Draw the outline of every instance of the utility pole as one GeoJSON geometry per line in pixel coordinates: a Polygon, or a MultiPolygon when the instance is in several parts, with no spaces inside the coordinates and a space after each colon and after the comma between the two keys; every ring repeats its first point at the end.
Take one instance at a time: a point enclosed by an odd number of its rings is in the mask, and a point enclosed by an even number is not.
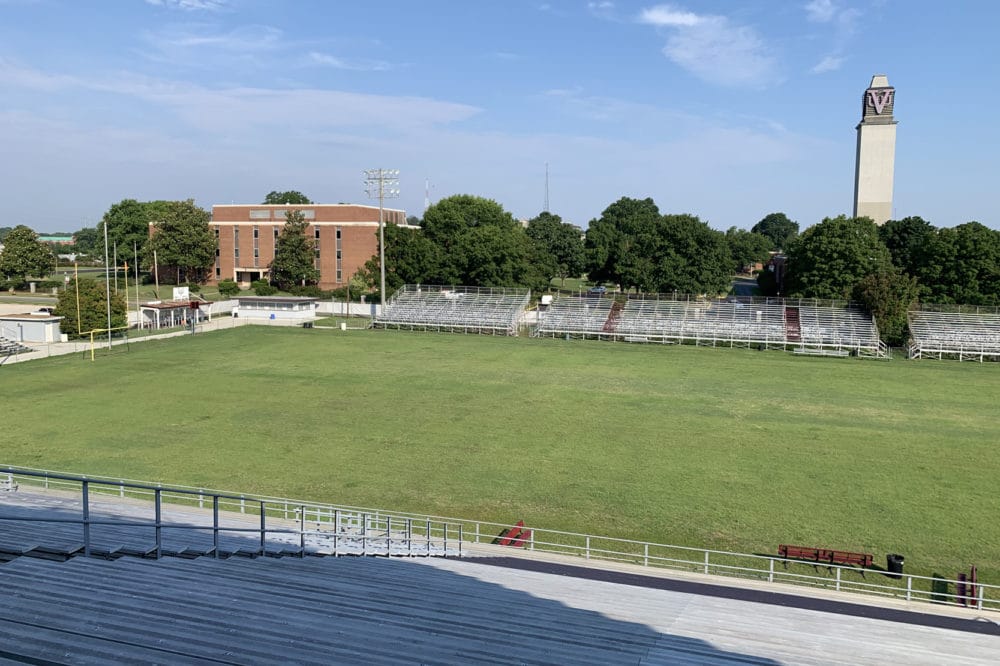
{"type": "Polygon", "coordinates": [[[388,198],[396,198],[400,195],[399,184],[399,170],[377,168],[364,171],[365,177],[366,192],[370,198],[378,197],[379,205],[379,252],[380,274],[380,303],[383,312],[385,307],[386,290],[385,279],[385,252],[383,199],[388,198]]]}

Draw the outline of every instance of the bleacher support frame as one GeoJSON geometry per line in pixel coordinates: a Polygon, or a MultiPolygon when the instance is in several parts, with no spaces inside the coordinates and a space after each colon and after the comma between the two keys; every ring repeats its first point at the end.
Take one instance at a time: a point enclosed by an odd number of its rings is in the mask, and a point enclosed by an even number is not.
{"type": "Polygon", "coordinates": [[[891,350],[879,337],[877,328],[871,317],[847,302],[830,300],[739,297],[716,299],[682,295],[641,294],[614,297],[590,295],[557,298],[540,317],[531,335],[538,337],[588,338],[615,341],[784,350],[799,354],[833,356],[855,356],[871,358],[890,358],[891,350]],[[792,313],[800,317],[791,330],[788,317],[792,313]],[[624,306],[615,308],[616,300],[624,306]]]}
{"type": "Polygon", "coordinates": [[[407,284],[394,293],[383,310],[372,321],[371,328],[468,333],[515,336],[519,333],[531,295],[529,289],[407,284]]]}
{"type": "Polygon", "coordinates": [[[907,313],[910,335],[908,354],[909,359],[952,359],[960,361],[1000,361],[1000,308],[989,306],[970,306],[926,304],[907,313]]]}

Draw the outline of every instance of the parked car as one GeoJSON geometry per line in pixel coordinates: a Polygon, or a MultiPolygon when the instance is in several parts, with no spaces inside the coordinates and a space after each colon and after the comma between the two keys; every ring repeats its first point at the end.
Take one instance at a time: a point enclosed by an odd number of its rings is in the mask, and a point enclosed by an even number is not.
{"type": "Polygon", "coordinates": [[[587,293],[590,295],[600,296],[605,294],[607,292],[607,288],[603,285],[600,285],[589,288],[587,293]]]}

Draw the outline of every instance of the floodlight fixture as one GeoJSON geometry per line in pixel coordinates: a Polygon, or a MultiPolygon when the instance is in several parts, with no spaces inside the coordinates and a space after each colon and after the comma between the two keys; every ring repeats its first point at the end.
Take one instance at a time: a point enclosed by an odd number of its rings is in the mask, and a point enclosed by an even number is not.
{"type": "Polygon", "coordinates": [[[379,252],[380,274],[380,302],[383,313],[385,306],[385,254],[383,202],[385,198],[397,198],[400,193],[398,186],[399,169],[364,169],[366,193],[370,198],[379,198],[379,252]]]}

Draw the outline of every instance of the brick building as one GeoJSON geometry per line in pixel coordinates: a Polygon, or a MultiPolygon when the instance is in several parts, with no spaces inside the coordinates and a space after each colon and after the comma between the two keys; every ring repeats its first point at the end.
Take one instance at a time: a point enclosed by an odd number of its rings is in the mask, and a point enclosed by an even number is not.
{"type": "MultiPolygon", "coordinates": [[[[244,286],[255,280],[268,278],[268,265],[273,259],[278,236],[284,224],[286,211],[301,211],[309,225],[306,233],[316,244],[316,266],[320,273],[319,287],[328,289],[344,286],[353,274],[378,251],[378,207],[352,204],[254,205],[213,205],[211,227],[217,239],[216,261],[210,282],[232,279],[244,286]]],[[[384,223],[406,225],[405,210],[383,208],[384,223]]]]}

